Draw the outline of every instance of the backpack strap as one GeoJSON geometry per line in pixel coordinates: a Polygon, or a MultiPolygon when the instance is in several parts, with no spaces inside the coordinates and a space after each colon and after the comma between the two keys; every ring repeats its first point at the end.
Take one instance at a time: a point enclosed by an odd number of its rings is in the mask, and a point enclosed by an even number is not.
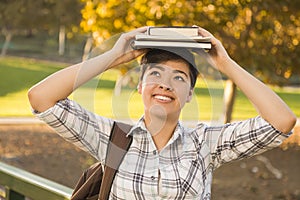
{"type": "Polygon", "coordinates": [[[107,148],[106,161],[104,168],[104,171],[102,180],[99,194],[99,198],[100,200],[104,200],[108,199],[113,181],[117,171],[124,157],[132,142],[132,136],[127,136],[127,134],[130,130],[132,127],[131,125],[122,123],[120,122],[114,122],[114,123],[110,137],[110,141],[107,148]]]}

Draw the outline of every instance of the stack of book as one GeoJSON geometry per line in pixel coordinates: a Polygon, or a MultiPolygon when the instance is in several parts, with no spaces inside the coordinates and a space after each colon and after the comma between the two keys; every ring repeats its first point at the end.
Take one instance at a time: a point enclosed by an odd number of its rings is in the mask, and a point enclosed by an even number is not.
{"type": "Polygon", "coordinates": [[[145,34],[140,34],[136,35],[135,39],[132,44],[133,49],[151,48],[178,47],[193,49],[200,49],[211,50],[211,37],[203,37],[198,35],[198,27],[149,27],[145,34]]]}

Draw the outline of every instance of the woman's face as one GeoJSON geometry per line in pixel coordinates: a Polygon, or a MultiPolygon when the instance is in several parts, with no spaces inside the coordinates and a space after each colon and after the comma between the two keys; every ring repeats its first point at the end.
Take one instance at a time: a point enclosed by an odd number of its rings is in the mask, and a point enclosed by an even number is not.
{"type": "Polygon", "coordinates": [[[193,90],[191,87],[189,71],[189,67],[187,63],[183,61],[179,61],[168,61],[161,63],[154,63],[149,67],[145,71],[143,79],[139,84],[138,91],[142,96],[144,104],[145,114],[149,114],[163,117],[174,116],[179,117],[181,110],[185,104],[185,103],[190,101],[192,97],[193,90]]]}

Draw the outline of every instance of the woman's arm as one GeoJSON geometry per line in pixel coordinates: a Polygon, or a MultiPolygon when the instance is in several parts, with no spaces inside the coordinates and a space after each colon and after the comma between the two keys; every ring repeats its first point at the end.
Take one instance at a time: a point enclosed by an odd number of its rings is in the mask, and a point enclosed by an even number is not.
{"type": "Polygon", "coordinates": [[[112,49],[108,51],[103,54],[96,57],[80,63],[70,66],[55,73],[51,75],[35,85],[29,90],[28,95],[29,100],[31,105],[33,109],[39,112],[42,112],[53,106],[58,101],[67,98],[74,90],[82,85],[94,77],[100,74],[106,70],[114,67],[122,63],[128,62],[132,60],[145,52],[145,50],[134,50],[130,49],[130,42],[136,34],[141,33],[146,31],[146,27],[143,27],[124,34],[123,33],[112,49]]]}
{"type": "Polygon", "coordinates": [[[210,64],[221,72],[223,73],[235,83],[254,105],[257,110],[262,117],[278,130],[284,133],[289,133],[295,125],[296,121],[296,117],[294,114],[282,99],[274,92],[268,87],[249,73],[239,66],[236,62],[232,60],[219,40],[218,40],[210,33],[204,29],[199,27],[199,34],[203,36],[211,36],[212,48],[209,52],[205,54],[210,64]]]}

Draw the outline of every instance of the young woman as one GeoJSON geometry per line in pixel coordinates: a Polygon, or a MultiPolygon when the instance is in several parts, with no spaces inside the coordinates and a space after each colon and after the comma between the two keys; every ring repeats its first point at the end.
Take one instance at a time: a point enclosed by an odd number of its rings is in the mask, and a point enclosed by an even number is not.
{"type": "Polygon", "coordinates": [[[86,110],[76,103],[67,98],[74,90],[95,76],[109,69],[142,55],[142,72],[138,90],[142,97],[144,105],[144,115],[133,127],[128,134],[133,135],[133,141],[119,168],[111,189],[110,199],[210,199],[211,193],[212,174],[214,169],[227,162],[255,155],[281,144],[284,139],[288,137],[296,121],[296,117],[284,102],[270,89],[242,68],[230,58],[220,41],[207,31],[199,27],[199,35],[212,37],[212,49],[204,55],[210,63],[214,67],[231,79],[244,93],[254,105],[259,113],[257,117],[235,123],[214,127],[201,123],[197,124],[194,128],[186,128],[179,121],[179,115],[186,102],[191,100],[195,81],[198,73],[194,66],[194,56],[186,50],[167,51],[158,49],[146,50],[131,50],[130,42],[136,34],[146,32],[146,26],[124,34],[119,39],[111,50],[90,60],[63,69],[53,74],[31,88],[28,94],[31,105],[38,117],[55,129],[58,133],[69,141],[89,152],[101,162],[105,163],[106,148],[108,143],[113,120],[99,116],[86,110]]]}

